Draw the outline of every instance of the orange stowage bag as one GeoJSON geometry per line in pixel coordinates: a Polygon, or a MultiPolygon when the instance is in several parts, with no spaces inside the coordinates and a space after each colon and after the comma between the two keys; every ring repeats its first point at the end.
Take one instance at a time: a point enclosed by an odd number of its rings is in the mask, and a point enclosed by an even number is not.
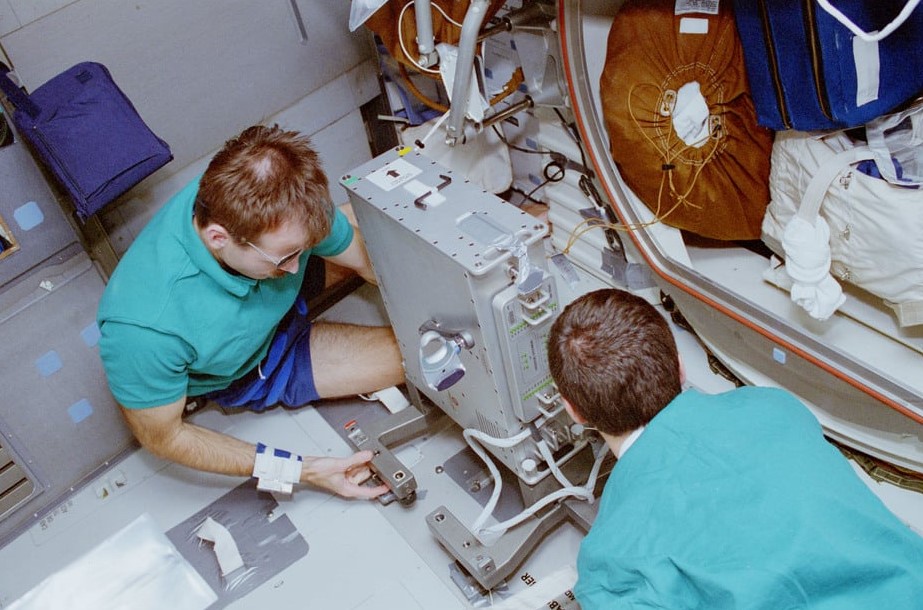
{"type": "Polygon", "coordinates": [[[629,0],[616,15],[609,34],[606,59],[600,82],[600,95],[613,159],[626,183],[663,223],[709,238],[724,240],[760,239],[762,219],[769,200],[768,181],[773,132],[758,125],[749,91],[741,48],[729,2],[722,2],[719,15],[694,14],[674,15],[674,0],[629,0]],[[682,140],[674,127],[674,115],[682,116],[686,107],[671,107],[682,87],[697,82],[707,108],[704,136],[682,140]]]}
{"type": "MultiPolygon", "coordinates": [[[[418,49],[416,41],[417,32],[413,0],[390,0],[368,18],[364,25],[378,35],[389,54],[402,64],[413,68],[417,68],[418,49]]],[[[457,44],[460,36],[462,24],[469,6],[469,0],[432,0],[432,18],[435,43],[457,44]]],[[[505,0],[491,0],[485,13],[482,29],[503,5],[505,0]]]]}

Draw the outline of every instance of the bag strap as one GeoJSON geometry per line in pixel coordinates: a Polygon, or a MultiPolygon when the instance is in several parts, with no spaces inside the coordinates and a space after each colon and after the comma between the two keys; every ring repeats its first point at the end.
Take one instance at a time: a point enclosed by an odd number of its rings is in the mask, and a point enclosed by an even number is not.
{"type": "Polygon", "coordinates": [[[884,39],[906,21],[917,6],[921,0],[908,0],[904,7],[896,17],[886,26],[881,30],[873,34],[866,32],[857,26],[847,17],[841,12],[830,4],[829,0],[817,0],[818,4],[832,17],[849,30],[856,36],[865,41],[870,42],[877,42],[884,39]]]}
{"type": "Polygon", "coordinates": [[[34,119],[40,114],[40,109],[24,91],[8,77],[10,71],[9,67],[0,62],[0,87],[12,105],[16,108],[24,112],[34,119]]]}
{"type": "Polygon", "coordinates": [[[923,185],[923,98],[919,98],[909,107],[899,112],[882,116],[872,120],[865,125],[866,140],[869,147],[875,154],[875,159],[882,177],[890,183],[901,186],[923,185]],[[899,165],[903,171],[899,179],[894,165],[899,165]],[[898,126],[902,127],[898,130],[893,128],[898,126]]]}
{"type": "Polygon", "coordinates": [[[818,216],[825,194],[835,178],[845,168],[861,161],[874,159],[874,154],[868,146],[857,146],[835,154],[820,165],[805,190],[796,215],[813,225],[814,219],[818,216]]]}

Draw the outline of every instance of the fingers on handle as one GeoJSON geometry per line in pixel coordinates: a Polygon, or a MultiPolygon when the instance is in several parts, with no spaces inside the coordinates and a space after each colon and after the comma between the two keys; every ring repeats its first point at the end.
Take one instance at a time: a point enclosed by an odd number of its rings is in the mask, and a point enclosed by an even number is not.
{"type": "Polygon", "coordinates": [[[355,498],[366,499],[374,499],[389,491],[388,487],[384,484],[375,487],[371,487],[363,485],[351,485],[350,495],[355,498]]]}
{"type": "Polygon", "coordinates": [[[373,452],[369,450],[364,450],[355,453],[349,458],[347,458],[350,467],[367,463],[371,461],[374,456],[373,452]]]}

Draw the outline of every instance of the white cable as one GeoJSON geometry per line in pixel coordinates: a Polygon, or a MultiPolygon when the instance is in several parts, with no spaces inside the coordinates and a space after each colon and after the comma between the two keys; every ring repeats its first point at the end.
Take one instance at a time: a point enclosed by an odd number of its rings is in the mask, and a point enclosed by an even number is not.
{"type": "MultiPolygon", "coordinates": [[[[418,70],[434,74],[439,74],[439,70],[425,67],[419,64],[407,50],[403,36],[403,30],[402,25],[405,12],[415,3],[409,2],[401,9],[397,23],[398,37],[401,50],[405,56],[418,70]]],[[[442,15],[445,20],[461,29],[462,25],[455,21],[437,4],[433,3],[430,5],[437,9],[442,15]]]]}
{"type": "Polygon", "coordinates": [[[558,467],[545,440],[538,441],[537,445],[543,458],[548,465],[556,480],[565,488],[575,487],[572,484],[558,467]]]}
{"type": "Polygon", "coordinates": [[[600,468],[608,448],[605,444],[596,456],[586,486],[573,486],[556,465],[544,440],[538,443],[539,448],[556,478],[563,488],[549,494],[515,516],[505,521],[486,528],[481,527],[492,514],[496,507],[502,488],[502,480],[498,469],[483,449],[478,444],[474,443],[474,439],[499,447],[512,447],[526,439],[530,435],[528,430],[506,439],[492,437],[474,429],[464,429],[463,435],[467,443],[486,464],[494,481],[494,488],[488,502],[471,527],[471,531],[476,535],[487,535],[484,539],[496,538],[510,528],[522,522],[544,507],[563,498],[574,496],[579,497],[592,504],[596,499],[593,493],[600,468]]]}
{"type": "Polygon", "coordinates": [[[512,437],[504,439],[489,436],[475,429],[468,428],[463,431],[463,436],[470,447],[486,464],[494,481],[494,487],[488,502],[472,526],[472,531],[476,533],[487,519],[492,515],[498,501],[502,487],[502,480],[498,469],[486,453],[473,439],[502,448],[514,446],[529,437],[531,432],[527,429],[512,437]]]}
{"type": "Polygon", "coordinates": [[[427,133],[423,138],[419,140],[419,144],[420,148],[424,148],[426,142],[439,128],[445,121],[448,118],[449,112],[446,112],[438,118],[430,129],[427,133]]]}
{"type": "Polygon", "coordinates": [[[572,496],[581,497],[592,504],[595,500],[593,492],[601,466],[608,449],[608,445],[604,444],[596,456],[586,485],[581,487],[566,487],[547,495],[519,514],[505,521],[483,529],[481,533],[496,536],[500,535],[510,528],[530,517],[543,507],[562,498],[572,496]]]}
{"type": "Polygon", "coordinates": [[[501,523],[496,524],[483,529],[478,533],[485,534],[501,534],[510,528],[524,521],[535,514],[537,511],[546,506],[561,499],[572,496],[578,496],[589,501],[594,496],[582,487],[569,487],[560,489],[544,497],[517,515],[501,523]]]}
{"type": "MultiPolygon", "coordinates": [[[[594,464],[592,468],[585,487],[591,491],[595,489],[597,478],[605,457],[609,450],[609,446],[603,442],[599,452],[595,457],[594,464]]],[[[591,505],[595,500],[595,499],[590,501],[591,505]]]]}

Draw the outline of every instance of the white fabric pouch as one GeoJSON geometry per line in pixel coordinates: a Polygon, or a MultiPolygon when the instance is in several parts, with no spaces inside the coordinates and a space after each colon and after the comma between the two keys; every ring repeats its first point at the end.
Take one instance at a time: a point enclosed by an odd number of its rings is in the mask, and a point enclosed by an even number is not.
{"type": "Polygon", "coordinates": [[[771,158],[770,187],[771,200],[762,225],[763,240],[776,254],[788,260],[797,260],[806,252],[805,260],[824,262],[823,248],[829,248],[827,273],[821,276],[818,269],[806,269],[801,265],[794,265],[792,295],[800,294],[802,306],[820,320],[828,316],[842,303],[831,291],[830,279],[859,287],[881,298],[894,311],[901,327],[923,324],[923,187],[898,186],[860,171],[856,167],[860,161],[875,158],[875,152],[841,132],[822,134],[789,131],[777,133],[771,158]],[[789,239],[790,253],[784,246],[786,231],[796,216],[803,222],[799,222],[802,236],[805,223],[818,227],[825,222],[830,231],[816,230],[816,243],[789,239]],[[807,278],[819,288],[807,299],[799,277],[807,278]],[[833,300],[819,306],[817,301],[828,296],[833,300]]]}

